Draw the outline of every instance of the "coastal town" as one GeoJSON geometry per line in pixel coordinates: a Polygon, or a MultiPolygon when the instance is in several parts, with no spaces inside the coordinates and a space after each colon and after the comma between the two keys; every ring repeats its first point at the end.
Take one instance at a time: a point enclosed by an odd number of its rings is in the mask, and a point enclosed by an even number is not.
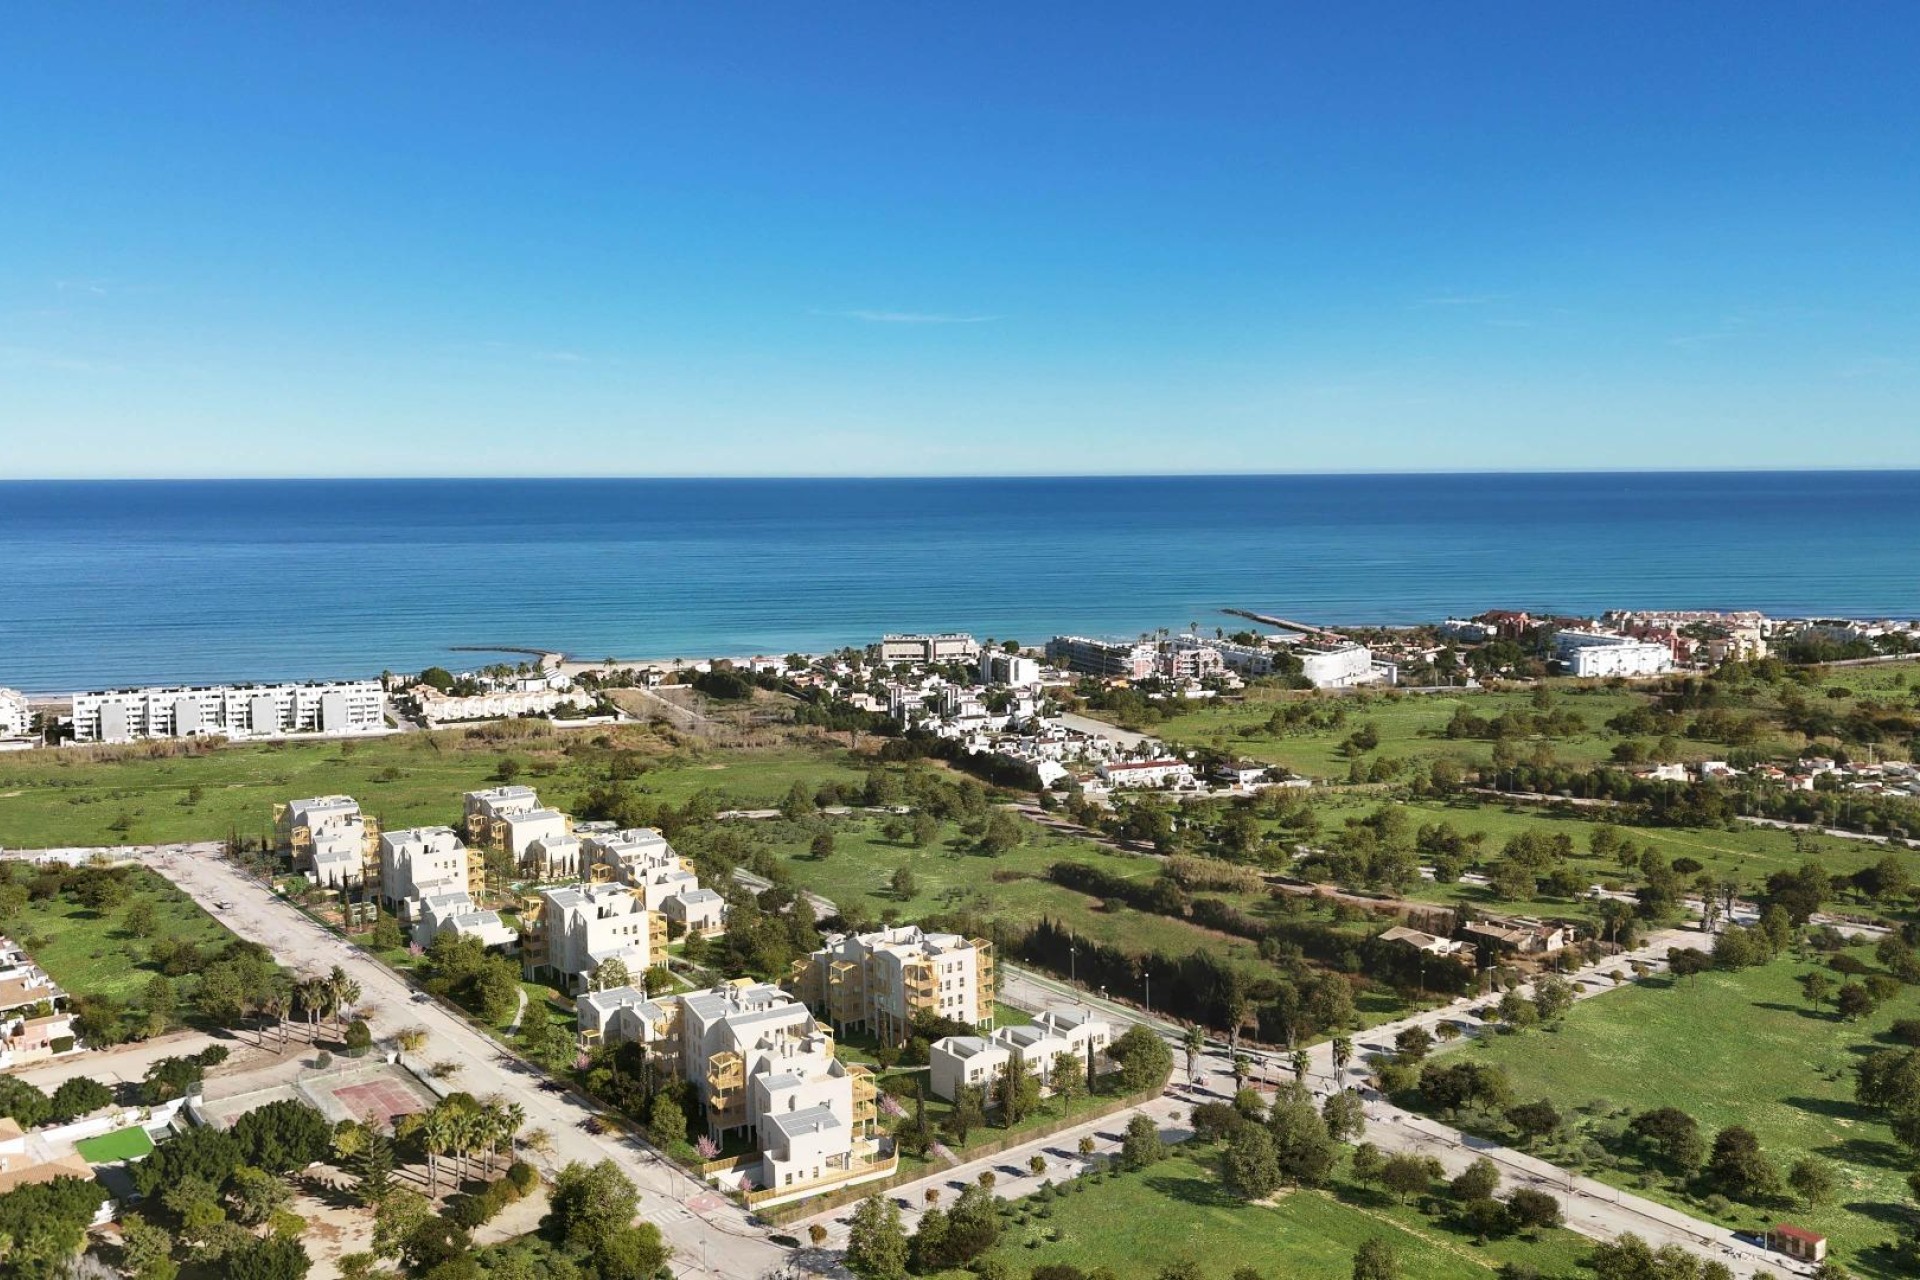
{"type": "MultiPolygon", "coordinates": [[[[1573,1031],[1586,1008],[1682,998],[1701,973],[1764,974],[1780,955],[1832,958],[1799,986],[1906,1034],[1920,809],[1913,623],[1627,610],[1576,619],[1498,610],[1413,628],[1337,628],[1236,611],[1221,626],[1025,644],[956,632],[896,633],[830,653],[651,662],[531,660],[357,680],[0,696],[12,762],[54,771],[13,780],[0,804],[0,1101],[0,1197],[77,1182],[63,1244],[177,1258],[243,1257],[296,1240],[317,1275],[440,1274],[453,1253],[526,1250],[525,1200],[563,1213],[589,1178],[642,1197],[626,1247],[697,1274],[871,1273],[892,1238],[922,1272],[992,1262],[1040,1208],[1218,1146],[1225,1194],[1334,1187],[1364,1206],[1371,1159],[1421,1189],[1395,1231],[1459,1230],[1468,1196],[1479,1246],[1520,1267],[1584,1238],[1599,1258],[1642,1247],[1745,1275],[1882,1275],[1920,1236],[1873,1238],[1813,1185],[1839,1175],[1810,1151],[1746,1191],[1713,1167],[1666,1185],[1659,1162],[1610,1164],[1581,1094],[1518,1101],[1510,1045],[1573,1031]],[[311,1135],[299,1169],[224,1165],[191,1220],[165,1169],[267,1115],[311,1135]],[[163,768],[180,813],[66,821],[44,809],[25,839],[16,818],[78,778],[163,768]],[[354,783],[309,795],[239,783],[228,823],[194,821],[222,761],[303,751],[301,777],[354,783]],[[466,790],[423,791],[406,782],[423,748],[485,769],[466,790]],[[509,1117],[485,1170],[448,1132],[472,1117],[509,1117]],[[238,1186],[272,1177],[279,1235],[251,1233],[238,1186]],[[99,967],[115,951],[147,978],[102,989],[99,967]]],[[[1870,1111],[1903,1134],[1904,1086],[1874,1077],[1870,1111]]],[[[1897,1047],[1870,1054],[1875,1071],[1903,1071],[1897,1047]]]]}

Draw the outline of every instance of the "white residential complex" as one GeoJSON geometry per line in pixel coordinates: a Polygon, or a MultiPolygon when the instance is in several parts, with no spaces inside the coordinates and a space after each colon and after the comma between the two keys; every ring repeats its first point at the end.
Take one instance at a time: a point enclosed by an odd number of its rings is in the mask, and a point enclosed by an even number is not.
{"type": "Polygon", "coordinates": [[[891,664],[900,662],[931,664],[950,662],[975,663],[980,656],[980,646],[972,635],[961,633],[937,634],[887,634],[876,648],[875,655],[880,662],[891,664]]]}
{"type": "Polygon", "coordinates": [[[378,875],[380,864],[380,834],[377,821],[362,813],[356,801],[344,794],[297,800],[276,807],[275,818],[281,846],[291,854],[295,868],[306,873],[312,882],[327,889],[355,887],[378,875]]]}
{"type": "Polygon", "coordinates": [[[952,1101],[960,1086],[974,1086],[988,1092],[1017,1055],[1025,1070],[1038,1078],[1044,1090],[1051,1091],[1057,1070],[1066,1068],[1062,1055],[1073,1058],[1073,1069],[1083,1072],[1099,1068],[1101,1057],[1113,1039],[1112,1026],[1083,1008],[1042,1012],[1030,1025],[1003,1027],[986,1036],[949,1036],[936,1041],[930,1048],[930,1090],[935,1096],[952,1101]]]}
{"type": "Polygon", "coordinates": [[[1563,630],[1555,633],[1553,640],[1555,657],[1572,676],[1594,678],[1619,676],[1633,677],[1663,674],[1673,669],[1672,654],[1667,645],[1610,633],[1563,630]]]}
{"type": "Polygon", "coordinates": [[[465,888],[449,888],[422,896],[412,927],[413,942],[425,948],[441,933],[478,938],[485,948],[511,951],[517,947],[519,935],[497,912],[478,908],[465,888]]]}
{"type": "Polygon", "coordinates": [[[858,935],[831,935],[822,949],[795,963],[789,986],[797,996],[839,1028],[864,1028],[885,1044],[901,1044],[909,1037],[913,1015],[924,1012],[979,1027],[992,1026],[997,986],[992,943],[948,933],[930,933],[911,925],[858,935]]]}
{"type": "Polygon", "coordinates": [[[1106,678],[1145,679],[1155,674],[1158,652],[1155,645],[1147,642],[1111,642],[1076,636],[1056,636],[1049,641],[1045,650],[1048,661],[1067,670],[1106,678]]]}
{"type": "Polygon", "coordinates": [[[697,1092],[710,1136],[719,1141],[742,1131],[754,1142],[756,1154],[707,1171],[711,1177],[744,1180],[756,1205],[886,1176],[897,1166],[891,1156],[882,1156],[876,1137],[876,1090],[868,1069],[837,1060],[833,1035],[800,1003],[780,988],[743,979],[689,995],[651,999],[631,987],[584,994],[577,1003],[580,1032],[585,1045],[638,1040],[648,1045],[651,1060],[686,1079],[697,1092]]]}
{"type": "Polygon", "coordinates": [[[115,743],[150,738],[221,736],[238,739],[308,734],[329,735],[385,733],[385,693],[379,680],[295,684],[149,688],[76,693],[73,698],[74,741],[115,743]]]}
{"type": "Polygon", "coordinates": [[[1194,779],[1193,769],[1186,761],[1170,758],[1160,758],[1140,761],[1102,761],[1098,767],[1099,777],[1114,789],[1129,788],[1161,789],[1191,784],[1194,779]]]}
{"type": "Polygon", "coordinates": [[[28,701],[23,694],[10,688],[0,687],[0,740],[24,738],[30,733],[32,717],[28,701]]]}
{"type": "Polygon", "coordinates": [[[1041,678],[1041,666],[1037,660],[1023,655],[989,650],[981,653],[978,666],[981,683],[989,685],[1002,685],[1025,688],[1040,684],[1041,678]]]}
{"type": "Polygon", "coordinates": [[[463,808],[467,838],[477,844],[506,851],[517,867],[523,863],[530,847],[537,841],[557,840],[568,835],[569,825],[564,814],[542,806],[534,789],[526,786],[508,785],[487,790],[464,793],[463,808]]]}
{"type": "Polygon", "coordinates": [[[1375,669],[1370,649],[1356,643],[1340,641],[1331,643],[1305,643],[1295,646],[1293,652],[1302,662],[1302,675],[1316,688],[1344,688],[1380,682],[1383,674],[1375,669]]]}
{"type": "Polygon", "coordinates": [[[529,973],[546,977],[571,995],[593,988],[597,971],[610,961],[620,961],[630,978],[637,978],[665,954],[668,936],[665,915],[647,910],[641,897],[624,884],[604,883],[541,890],[536,922],[527,937],[524,958],[529,973]]]}
{"type": "Polygon", "coordinates": [[[448,695],[427,685],[415,685],[405,691],[430,725],[436,724],[550,715],[562,707],[587,710],[594,706],[594,696],[584,691],[543,687],[492,691],[465,696],[448,695]]]}

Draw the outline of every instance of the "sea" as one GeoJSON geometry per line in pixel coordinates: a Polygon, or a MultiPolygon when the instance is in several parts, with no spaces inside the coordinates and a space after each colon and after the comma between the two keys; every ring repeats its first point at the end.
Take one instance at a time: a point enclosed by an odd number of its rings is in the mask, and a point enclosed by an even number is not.
{"type": "Polygon", "coordinates": [[[39,694],[132,684],[348,677],[441,664],[458,670],[547,648],[583,658],[744,656],[873,643],[883,632],[946,629],[1035,644],[1060,631],[1122,638],[1157,629],[1240,627],[1227,608],[1332,624],[1405,623],[1502,608],[1584,614],[1615,608],[1752,608],[1785,615],[1911,617],[1920,614],[1920,472],[1811,472],[902,479],[538,479],[0,482],[0,684],[39,694]]]}

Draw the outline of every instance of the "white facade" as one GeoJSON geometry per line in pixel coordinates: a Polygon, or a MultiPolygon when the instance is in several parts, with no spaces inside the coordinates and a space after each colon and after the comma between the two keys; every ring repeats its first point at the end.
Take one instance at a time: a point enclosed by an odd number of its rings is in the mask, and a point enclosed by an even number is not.
{"type": "Polygon", "coordinates": [[[702,889],[690,863],[673,849],[662,833],[652,827],[593,832],[584,835],[583,857],[592,875],[605,874],[633,889],[647,911],[658,912],[692,930],[709,936],[724,928],[725,904],[718,894],[702,889]]]}
{"type": "Polygon", "coordinates": [[[713,936],[725,930],[726,904],[721,895],[710,889],[701,888],[677,894],[664,900],[662,909],[668,921],[679,924],[684,933],[697,933],[703,936],[713,936]]]}
{"type": "Polygon", "coordinates": [[[521,869],[536,880],[549,881],[579,879],[584,865],[582,842],[570,833],[558,836],[541,838],[530,842],[520,861],[521,869]]]}
{"type": "Polygon", "coordinates": [[[1574,676],[1592,678],[1620,676],[1629,677],[1658,675],[1673,670],[1672,654],[1666,645],[1609,633],[1572,631],[1562,630],[1554,635],[1555,658],[1574,676]]]}
{"type": "Polygon", "coordinates": [[[961,633],[937,634],[887,634],[876,649],[877,660],[889,664],[902,662],[932,664],[952,661],[971,663],[978,659],[981,647],[972,635],[961,633]]]}
{"type": "Polygon", "coordinates": [[[518,942],[518,933],[503,921],[497,912],[479,909],[465,890],[451,889],[422,896],[412,929],[413,941],[422,947],[429,946],[441,933],[451,933],[458,937],[476,937],[487,948],[512,949],[518,942]]]}
{"type": "Polygon", "coordinates": [[[925,1012],[976,1026],[992,1025],[997,987],[991,944],[957,934],[929,932],[910,924],[866,934],[829,936],[824,947],[794,966],[793,987],[802,998],[841,1028],[863,1026],[884,1042],[901,1043],[909,1036],[913,1014],[925,1012]]]}
{"type": "Polygon", "coordinates": [[[597,884],[578,887],[543,890],[539,930],[541,949],[529,958],[530,966],[546,970],[569,994],[587,990],[599,966],[618,959],[633,977],[650,968],[665,941],[665,919],[647,911],[639,897],[626,885],[597,884]]]}
{"type": "Polygon", "coordinates": [[[1374,670],[1370,649],[1358,644],[1344,642],[1322,647],[1297,646],[1294,651],[1302,663],[1302,675],[1316,688],[1342,688],[1375,683],[1382,677],[1374,670]]]}
{"type": "Polygon", "coordinates": [[[1223,666],[1246,676],[1259,677],[1271,674],[1274,667],[1274,650],[1264,645],[1246,645],[1226,640],[1188,635],[1176,635],[1169,640],[1168,647],[1173,652],[1205,649],[1217,655],[1223,666]]]}
{"type": "Polygon", "coordinates": [[[426,685],[415,685],[406,691],[425,719],[432,724],[549,715],[561,707],[588,709],[594,705],[593,696],[583,691],[556,690],[542,686],[528,690],[506,689],[465,696],[452,696],[426,685]]]}
{"type": "Polygon", "coordinates": [[[1062,1054],[1072,1055],[1079,1071],[1084,1071],[1090,1059],[1097,1065],[1113,1038],[1112,1026],[1085,1009],[1053,1010],[1037,1016],[1031,1025],[1003,1027],[986,1036],[951,1036],[935,1042],[930,1049],[930,1090],[935,1096],[951,1101],[962,1084],[989,1089],[1017,1054],[1026,1069],[1038,1078],[1044,1091],[1051,1091],[1056,1066],[1062,1054]]]}
{"type": "Polygon", "coordinates": [[[1191,766],[1185,761],[1174,759],[1157,759],[1145,761],[1103,761],[1098,768],[1099,776],[1112,788],[1132,787],[1157,789],[1190,784],[1194,776],[1191,766]]]}
{"type": "Polygon", "coordinates": [[[983,684],[1027,687],[1039,684],[1041,679],[1041,667],[1037,660],[1020,655],[994,651],[982,651],[979,663],[980,678],[983,684]]]}
{"type": "Polygon", "coordinates": [[[126,742],[148,738],[216,736],[239,739],[309,734],[341,735],[385,732],[385,693],[378,680],[296,684],[149,688],[76,693],[73,698],[73,723],[76,742],[126,742]]]}
{"type": "Polygon", "coordinates": [[[381,896],[385,908],[411,922],[419,918],[422,898],[452,891],[469,894],[472,887],[469,881],[470,853],[453,829],[445,827],[424,827],[385,832],[380,838],[381,896]]]}
{"type": "Polygon", "coordinates": [[[363,881],[369,853],[377,847],[377,827],[365,817],[356,801],[344,794],[292,800],[276,815],[283,844],[292,853],[295,866],[322,888],[338,889],[358,885],[363,881]]]}
{"type": "Polygon", "coordinates": [[[0,739],[27,737],[31,727],[32,718],[28,702],[24,695],[13,689],[0,687],[0,739]]]}
{"type": "Polygon", "coordinates": [[[1110,642],[1077,636],[1056,636],[1049,641],[1045,650],[1048,660],[1057,666],[1080,673],[1109,678],[1146,679],[1155,673],[1158,652],[1154,645],[1146,642],[1110,642]]]}

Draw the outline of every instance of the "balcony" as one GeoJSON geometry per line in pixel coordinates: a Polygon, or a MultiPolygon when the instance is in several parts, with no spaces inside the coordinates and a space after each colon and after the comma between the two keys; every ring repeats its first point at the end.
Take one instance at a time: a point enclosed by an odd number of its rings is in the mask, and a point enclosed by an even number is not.
{"type": "Polygon", "coordinates": [[[748,1208],[755,1208],[778,1202],[804,1198],[846,1183],[872,1180],[892,1175],[898,1168],[898,1154],[890,1151],[883,1156],[871,1148],[865,1151],[855,1150],[846,1169],[833,1170],[821,1178],[779,1187],[747,1192],[744,1197],[748,1208]]]}

